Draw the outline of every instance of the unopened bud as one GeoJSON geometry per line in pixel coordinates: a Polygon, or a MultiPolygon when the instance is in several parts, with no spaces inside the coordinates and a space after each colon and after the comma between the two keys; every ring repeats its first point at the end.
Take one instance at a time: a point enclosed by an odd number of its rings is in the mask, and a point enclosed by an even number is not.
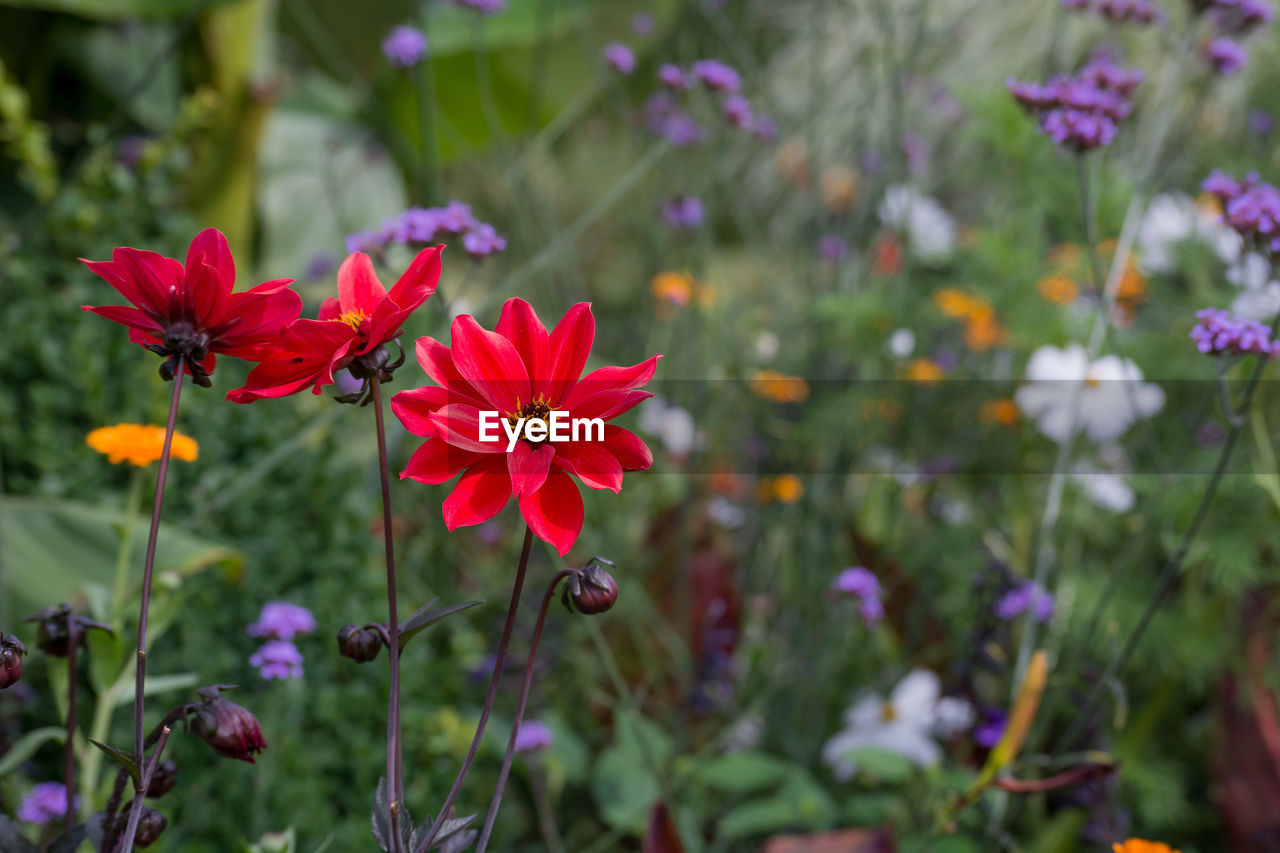
{"type": "Polygon", "coordinates": [[[0,639],[0,689],[7,688],[18,682],[22,677],[24,666],[22,659],[28,652],[24,643],[15,635],[11,634],[0,639]]]}
{"type": "Polygon", "coordinates": [[[69,654],[71,634],[71,610],[67,604],[59,604],[39,611],[27,617],[24,621],[36,622],[36,645],[40,650],[53,657],[65,657],[69,654]]]}
{"type": "Polygon", "coordinates": [[[155,769],[147,789],[147,798],[158,798],[163,796],[173,789],[176,783],[176,775],[178,767],[174,760],[165,760],[155,769]]]}
{"type": "Polygon", "coordinates": [[[341,655],[360,662],[368,662],[373,660],[378,656],[383,645],[383,639],[376,629],[369,627],[362,628],[355,625],[346,625],[337,634],[339,651],[341,655]]]}
{"type": "Polygon", "coordinates": [[[600,565],[590,562],[575,574],[568,577],[562,599],[566,606],[576,610],[582,614],[593,615],[605,612],[612,608],[618,597],[618,589],[614,578],[600,565]]]}
{"type": "Polygon", "coordinates": [[[266,748],[259,724],[253,714],[246,709],[221,697],[220,692],[230,686],[211,686],[197,691],[204,701],[193,709],[192,728],[221,756],[255,763],[254,755],[266,748]]]}
{"type": "MultiPolygon", "coordinates": [[[[134,847],[145,848],[156,842],[167,827],[167,820],[163,814],[147,806],[143,806],[140,813],[138,822],[134,835],[134,847]]],[[[117,820],[118,832],[123,833],[127,828],[128,817],[132,809],[132,800],[122,811],[117,820]]]]}

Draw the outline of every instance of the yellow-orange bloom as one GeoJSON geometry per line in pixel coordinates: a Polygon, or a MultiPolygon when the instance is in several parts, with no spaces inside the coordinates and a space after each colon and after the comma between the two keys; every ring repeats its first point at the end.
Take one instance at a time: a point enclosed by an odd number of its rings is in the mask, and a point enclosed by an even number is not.
{"type": "Polygon", "coordinates": [[[935,292],[934,301],[947,317],[971,319],[977,316],[989,314],[991,310],[990,304],[984,300],[957,288],[946,288],[935,292]]]}
{"type": "Polygon", "coordinates": [[[944,370],[938,363],[929,359],[921,358],[911,362],[906,371],[906,378],[912,381],[930,385],[939,382],[944,376],[944,370]]]}
{"type": "Polygon", "coordinates": [[[692,276],[685,274],[670,272],[660,272],[651,279],[651,291],[655,299],[662,303],[685,307],[692,301],[696,283],[692,276]]]}
{"type": "Polygon", "coordinates": [[[1181,853],[1163,842],[1156,842],[1135,838],[1131,838],[1122,843],[1113,843],[1113,853],[1181,853]]]}
{"type": "Polygon", "coordinates": [[[979,412],[979,418],[981,422],[1008,427],[1014,427],[1019,421],[1019,411],[1015,402],[1007,397],[993,400],[984,401],[979,412]]]}
{"type": "Polygon", "coordinates": [[[843,214],[851,210],[857,197],[858,187],[858,172],[849,166],[840,165],[827,168],[821,174],[819,187],[823,202],[827,209],[834,214],[843,214]]]}
{"type": "Polygon", "coordinates": [[[1008,337],[1007,332],[995,318],[993,311],[970,319],[966,326],[965,344],[974,352],[984,352],[1004,344],[1008,337]]]}
{"type": "MultiPolygon", "coordinates": [[[[107,456],[109,462],[113,464],[127,463],[140,467],[144,467],[160,459],[163,447],[165,428],[158,426],[123,423],[93,430],[86,437],[86,444],[96,451],[107,456]]],[[[188,461],[195,461],[198,454],[198,443],[192,438],[175,431],[171,442],[171,457],[188,461]]]]}
{"type": "Polygon", "coordinates": [[[776,403],[790,403],[801,402],[807,399],[810,393],[808,384],[804,379],[772,370],[759,370],[751,378],[749,384],[751,391],[758,396],[776,403]]]}
{"type": "Polygon", "coordinates": [[[1041,279],[1037,284],[1037,290],[1040,296],[1047,301],[1058,304],[1069,304],[1075,301],[1079,294],[1079,289],[1075,282],[1066,275],[1054,274],[1041,279]]]}
{"type": "Polygon", "coordinates": [[[780,503],[790,504],[799,501],[804,493],[804,486],[801,480],[795,475],[785,474],[774,479],[772,485],[772,497],[780,503]]]}

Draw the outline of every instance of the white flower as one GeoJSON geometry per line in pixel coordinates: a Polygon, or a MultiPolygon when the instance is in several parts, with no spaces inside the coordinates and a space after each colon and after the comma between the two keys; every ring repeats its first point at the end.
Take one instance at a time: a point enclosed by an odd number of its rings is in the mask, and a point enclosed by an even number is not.
{"type": "Polygon", "coordinates": [[[896,229],[903,234],[908,248],[915,257],[927,263],[944,262],[953,252],[956,239],[956,231],[954,219],[934,198],[922,195],[912,187],[905,185],[896,185],[888,189],[878,209],[878,214],[883,224],[896,229]]]}
{"type": "Polygon", "coordinates": [[[768,362],[773,360],[779,351],[780,343],[778,336],[770,330],[764,330],[757,335],[754,344],[754,349],[757,359],[763,362],[768,362]]]}
{"type": "Polygon", "coordinates": [[[1130,360],[1108,355],[1089,363],[1084,347],[1074,344],[1064,349],[1044,345],[1034,353],[1028,365],[1026,375],[1029,383],[1016,390],[1015,399],[1020,409],[1035,420],[1044,434],[1058,443],[1066,441],[1074,425],[1093,441],[1102,444],[1113,442],[1137,419],[1151,416],[1162,409],[1165,397],[1163,390],[1156,385],[1142,381],[1142,371],[1130,360]]]}
{"type": "Polygon", "coordinates": [[[1145,274],[1162,273],[1173,269],[1175,261],[1174,246],[1194,238],[1212,248],[1223,262],[1232,262],[1238,257],[1241,246],[1240,236],[1222,223],[1221,217],[1199,206],[1188,196],[1181,194],[1163,194],[1153,198],[1147,208],[1136,235],[1140,270],[1145,274]]]}
{"type": "Polygon", "coordinates": [[[1231,310],[1240,318],[1268,324],[1280,310],[1280,282],[1271,279],[1271,267],[1267,260],[1257,253],[1250,252],[1245,254],[1227,268],[1225,275],[1228,281],[1241,287],[1241,291],[1232,303],[1231,310]]]}
{"type": "Polygon", "coordinates": [[[968,719],[962,719],[966,712],[959,706],[968,704],[958,699],[940,698],[939,678],[929,670],[915,669],[906,675],[893,690],[887,700],[871,692],[863,692],[845,714],[846,728],[826,741],[821,755],[839,780],[851,779],[858,769],[851,752],[866,748],[885,750],[901,755],[922,768],[940,761],[942,752],[933,735],[941,729],[946,736],[967,727],[972,720],[972,708],[968,709],[968,719]]]}
{"type": "Polygon", "coordinates": [[[895,358],[907,358],[914,352],[916,344],[916,338],[912,330],[905,328],[900,328],[892,332],[887,341],[886,345],[888,350],[895,358]]]}
{"type": "Polygon", "coordinates": [[[678,457],[688,455],[693,448],[696,434],[696,429],[692,416],[688,411],[661,398],[655,397],[647,401],[641,412],[638,424],[641,430],[659,437],[668,453],[678,457]]]}
{"type": "Polygon", "coordinates": [[[1105,471],[1095,470],[1087,466],[1083,466],[1073,473],[1073,478],[1082,488],[1086,495],[1097,506],[1115,513],[1123,513],[1129,511],[1134,505],[1136,498],[1133,490],[1122,475],[1105,471]]]}
{"type": "Polygon", "coordinates": [[[708,501],[706,507],[708,516],[720,526],[731,530],[740,527],[746,519],[746,511],[722,496],[715,496],[708,501]]]}

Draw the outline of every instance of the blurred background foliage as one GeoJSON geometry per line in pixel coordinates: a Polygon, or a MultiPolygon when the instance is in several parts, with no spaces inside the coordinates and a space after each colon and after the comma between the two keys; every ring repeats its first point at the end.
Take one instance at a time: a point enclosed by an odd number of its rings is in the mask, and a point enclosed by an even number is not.
{"type": "MultiPolygon", "coordinates": [[[[1056,1],[928,0],[686,2],[519,0],[493,19],[442,2],[310,0],[4,0],[0,5],[0,254],[5,340],[0,353],[0,628],[56,600],[105,607],[132,480],[83,444],[91,428],[123,421],[162,422],[167,394],[152,359],[78,306],[112,299],[76,258],[104,259],[118,245],[181,256],[195,230],[213,224],[229,235],[243,286],[284,275],[297,278],[310,312],[330,289],[346,236],[406,209],[461,199],[508,238],[508,251],[477,264],[451,246],[440,291],[410,322],[404,337],[446,336],[450,313],[468,310],[490,325],[502,300],[519,294],[553,320],[577,300],[594,302],[600,362],[629,363],[661,350],[658,394],[691,413],[699,439],[614,495],[586,494],[587,525],[568,565],[600,553],[618,562],[622,604],[602,620],[551,617],[530,709],[557,737],[549,751],[521,760],[499,824],[499,849],[636,850],[654,802],[664,801],[689,851],[750,850],[777,833],[888,826],[906,851],[1090,851],[1131,831],[1178,842],[1184,852],[1221,850],[1237,813],[1209,792],[1240,783],[1230,685],[1247,681],[1246,639],[1275,631],[1277,473],[1269,427],[1280,415],[1269,393],[1184,575],[1090,730],[1087,746],[1120,760],[1120,775],[1046,797],[984,797],[943,841],[929,832],[941,807],[968,784],[985,753],[961,736],[930,774],[872,754],[853,783],[836,782],[818,756],[859,689],[887,692],[911,667],[926,666],[976,706],[1006,707],[1018,627],[993,618],[992,602],[1030,563],[1054,449],[1032,426],[984,422],[980,404],[1010,397],[1031,350],[1083,338],[1089,315],[1035,296],[1059,245],[1082,241],[1076,174],[1004,92],[1003,80],[1074,67],[1103,40],[1149,71],[1136,118],[1095,168],[1100,235],[1118,237],[1134,190],[1195,192],[1210,168],[1275,172],[1275,142],[1247,129],[1250,110],[1280,111],[1280,57],[1273,32],[1257,37],[1248,74],[1225,83],[1179,65],[1165,31],[1123,31],[1066,15],[1056,1]],[[658,65],[710,57],[736,65],[755,108],[777,119],[775,141],[715,130],[702,146],[678,147],[644,132],[642,107],[658,65]],[[945,263],[882,264],[878,204],[888,186],[908,181],[939,198],[960,223],[960,250],[945,263]],[[998,347],[973,349],[933,296],[959,286],[987,300],[1008,335],[998,347]],[[886,622],[873,632],[827,591],[832,575],[852,563],[872,567],[885,589],[886,622]],[[909,381],[885,341],[894,328],[913,329],[919,351],[946,365],[951,394],[909,381]],[[428,33],[429,60],[407,71],[390,68],[379,43],[399,23],[428,33]],[[804,404],[753,397],[745,380],[763,368],[809,379],[804,404]],[[673,233],[658,215],[664,199],[683,192],[704,200],[705,227],[673,233]],[[707,297],[682,306],[654,300],[651,279],[668,270],[705,282],[707,297]],[[633,45],[640,67],[627,78],[601,65],[600,47],[616,39],[633,45]],[[1175,128],[1146,176],[1158,109],[1168,102],[1175,128]],[[834,232],[850,247],[843,263],[825,263],[813,245],[834,232]],[[929,153],[913,165],[902,135],[913,134],[929,153]],[[652,15],[652,34],[632,35],[633,15],[652,15]],[[799,493],[775,485],[799,474],[799,493]]],[[[171,623],[152,654],[154,671],[242,685],[235,699],[258,713],[270,747],[254,766],[216,760],[195,738],[173,738],[181,785],[163,804],[171,826],[155,850],[226,851],[291,826],[299,851],[371,849],[367,813],[380,768],[386,671],[337,657],[333,633],[384,613],[373,415],[309,395],[239,407],[221,400],[248,368],[222,359],[212,389],[185,394],[179,428],[200,442],[200,458],[172,470],[160,564],[171,623]],[[281,598],[311,608],[322,629],[303,640],[305,679],[263,683],[246,662],[256,643],[244,633],[264,602],[281,598]]],[[[1109,513],[1070,488],[1059,533],[1058,611],[1043,641],[1060,662],[1030,744],[1050,748],[1149,600],[1160,563],[1189,521],[1217,448],[1195,437],[1218,428],[1212,367],[1186,341],[1193,311],[1231,292],[1211,251],[1186,246],[1175,271],[1150,278],[1115,340],[1169,395],[1163,414],[1123,440],[1137,511],[1109,513]]],[[[472,732],[520,538],[516,513],[446,536],[438,514],[446,486],[394,489],[404,602],[489,600],[431,629],[405,656],[408,802],[435,803],[448,785],[472,732]]],[[[34,653],[23,688],[0,696],[0,750],[56,717],[56,666],[34,653]]],[[[0,804],[11,809],[32,781],[58,778],[58,755],[49,745],[0,778],[0,804]]],[[[462,804],[482,808],[507,732],[497,719],[462,804]]],[[[528,605],[563,561],[537,551],[528,605]]],[[[415,444],[397,427],[391,441],[397,472],[415,444]]],[[[513,659],[523,660],[533,607],[520,621],[513,659]]],[[[1278,680],[1272,643],[1260,665],[1273,691],[1278,680]]],[[[408,257],[391,251],[380,271],[390,281],[408,257]]],[[[109,733],[114,744],[128,740],[124,710],[109,733]]],[[[411,362],[397,387],[424,381],[411,362]]]]}

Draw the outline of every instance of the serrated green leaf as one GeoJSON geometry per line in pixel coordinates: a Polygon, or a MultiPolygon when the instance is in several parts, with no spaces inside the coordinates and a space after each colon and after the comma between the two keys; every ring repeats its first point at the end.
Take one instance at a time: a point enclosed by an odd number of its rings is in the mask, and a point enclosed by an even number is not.
{"type": "Polygon", "coordinates": [[[125,768],[129,773],[136,788],[140,788],[141,784],[140,770],[133,754],[90,738],[89,742],[101,750],[109,757],[125,768]]]}
{"type": "Polygon", "coordinates": [[[26,733],[17,740],[13,744],[0,760],[0,778],[11,772],[33,755],[45,743],[49,741],[56,741],[60,743],[65,743],[65,732],[64,728],[51,726],[35,729],[26,733]]]}

